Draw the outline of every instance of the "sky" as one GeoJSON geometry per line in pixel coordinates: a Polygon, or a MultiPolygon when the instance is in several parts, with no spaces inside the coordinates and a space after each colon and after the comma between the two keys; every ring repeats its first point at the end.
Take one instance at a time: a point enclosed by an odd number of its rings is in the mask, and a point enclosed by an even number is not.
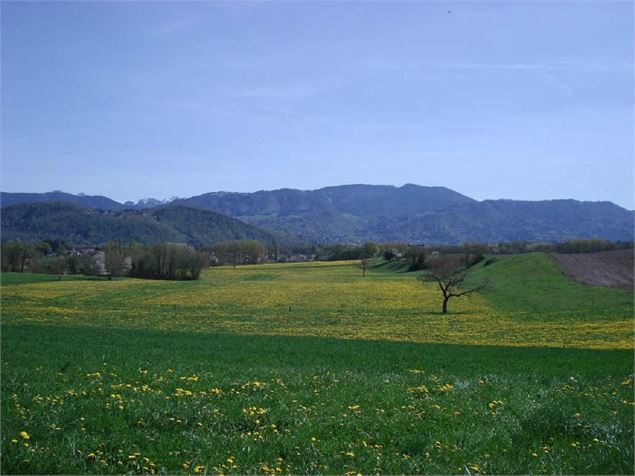
{"type": "Polygon", "coordinates": [[[501,198],[531,200],[566,198],[612,201],[626,208],[635,209],[633,193],[633,48],[633,3],[629,1],[395,1],[69,2],[1,2],[2,191],[19,192],[64,191],[108,196],[119,201],[194,195],[214,191],[250,191],[284,188],[310,189],[349,183],[442,185],[479,200],[501,198]]]}

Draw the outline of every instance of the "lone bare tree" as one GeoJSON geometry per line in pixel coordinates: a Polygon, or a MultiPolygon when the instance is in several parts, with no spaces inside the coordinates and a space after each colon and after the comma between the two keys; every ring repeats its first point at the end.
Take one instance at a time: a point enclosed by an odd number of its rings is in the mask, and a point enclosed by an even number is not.
{"type": "Polygon", "coordinates": [[[361,261],[361,268],[363,273],[363,277],[365,277],[366,270],[369,268],[370,264],[370,260],[367,258],[363,258],[361,261]]]}
{"type": "Polygon", "coordinates": [[[448,303],[451,298],[465,296],[483,289],[488,285],[487,281],[483,281],[475,286],[465,288],[465,282],[471,269],[465,266],[465,262],[464,257],[457,255],[439,255],[430,257],[426,264],[429,272],[419,277],[419,280],[423,282],[436,282],[442,294],[443,299],[442,304],[442,313],[447,315],[448,309],[448,303]]]}

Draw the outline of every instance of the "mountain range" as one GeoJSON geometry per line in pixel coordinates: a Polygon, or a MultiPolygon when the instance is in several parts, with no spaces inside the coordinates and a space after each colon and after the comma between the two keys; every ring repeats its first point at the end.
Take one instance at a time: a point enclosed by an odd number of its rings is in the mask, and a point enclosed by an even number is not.
{"type": "MultiPolygon", "coordinates": [[[[258,227],[260,231],[275,230],[287,239],[292,236],[302,241],[320,244],[400,241],[414,243],[457,243],[467,241],[490,242],[521,240],[534,241],[562,241],[575,238],[598,238],[627,241],[633,240],[634,216],[632,212],[610,202],[588,202],[573,200],[520,201],[516,200],[476,200],[444,187],[430,187],[408,184],[400,187],[379,185],[345,185],[312,190],[283,189],[250,193],[213,192],[187,198],[169,199],[169,204],[153,199],[123,204],[102,196],[75,195],[56,192],[39,194],[1,193],[0,198],[3,209],[3,235],[9,230],[4,217],[14,205],[40,202],[63,201],[96,210],[118,212],[124,221],[169,209],[180,210],[171,213],[184,216],[175,230],[187,238],[179,227],[187,225],[187,208],[224,215],[258,227]]],[[[19,234],[21,223],[19,219],[12,221],[11,234],[19,234]]],[[[104,221],[109,214],[94,214],[95,220],[104,221]]],[[[60,222],[58,232],[65,227],[60,222]]],[[[197,242],[206,241],[200,235],[197,242]]]]}

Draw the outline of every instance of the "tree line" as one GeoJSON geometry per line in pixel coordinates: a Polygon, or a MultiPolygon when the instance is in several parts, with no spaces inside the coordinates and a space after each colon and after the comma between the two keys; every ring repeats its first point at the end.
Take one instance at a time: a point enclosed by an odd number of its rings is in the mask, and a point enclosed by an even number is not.
{"type": "Polygon", "coordinates": [[[326,246],[313,250],[318,260],[357,260],[380,257],[387,261],[391,261],[398,258],[405,259],[410,265],[411,271],[425,268],[426,257],[432,254],[472,255],[476,257],[488,254],[516,254],[532,252],[579,253],[586,253],[634,248],[633,242],[610,241],[599,239],[576,239],[558,243],[537,243],[526,241],[517,241],[488,244],[469,242],[451,245],[439,245],[409,244],[397,242],[393,243],[379,243],[369,242],[362,244],[338,244],[326,246]]]}
{"type": "Polygon", "coordinates": [[[81,274],[89,276],[128,276],[145,278],[179,280],[198,279],[202,270],[208,266],[208,255],[185,244],[173,243],[157,243],[153,245],[141,245],[134,243],[124,243],[110,242],[99,248],[84,250],[81,254],[65,243],[54,243],[47,241],[37,243],[15,240],[1,243],[1,268],[3,272],[27,272],[53,274],[81,274]]]}
{"type": "Polygon", "coordinates": [[[398,243],[335,244],[321,247],[310,245],[282,253],[279,246],[272,244],[264,244],[256,240],[225,240],[197,250],[185,244],[171,243],[159,243],[152,245],[110,242],[91,251],[76,252],[72,246],[60,240],[46,240],[35,243],[18,240],[1,242],[1,271],[61,274],[75,274],[142,277],[156,279],[198,279],[202,270],[208,266],[226,265],[235,266],[288,260],[290,253],[297,253],[302,260],[368,260],[372,258],[381,258],[387,262],[398,260],[407,263],[407,269],[413,271],[426,269],[433,255],[460,255],[464,266],[468,267],[482,259],[485,255],[526,253],[536,251],[566,253],[583,253],[614,250],[633,247],[633,242],[614,242],[596,239],[579,239],[558,243],[535,243],[520,241],[491,244],[469,243],[436,246],[398,243]]]}
{"type": "Polygon", "coordinates": [[[90,276],[128,276],[155,279],[182,280],[194,280],[199,278],[202,270],[208,266],[257,264],[277,260],[280,255],[280,246],[273,244],[263,244],[256,240],[226,240],[197,250],[188,245],[177,243],[157,243],[153,245],[141,245],[133,242],[127,243],[109,242],[102,246],[94,249],[84,249],[79,252],[65,242],[49,240],[36,243],[18,240],[1,242],[1,269],[5,272],[26,272],[56,274],[82,274],[90,276]]]}
{"type": "Polygon", "coordinates": [[[225,240],[204,248],[210,259],[212,265],[230,265],[234,267],[245,264],[256,264],[269,261],[270,260],[275,261],[279,252],[279,248],[274,245],[269,245],[266,247],[260,242],[256,240],[225,240]]]}

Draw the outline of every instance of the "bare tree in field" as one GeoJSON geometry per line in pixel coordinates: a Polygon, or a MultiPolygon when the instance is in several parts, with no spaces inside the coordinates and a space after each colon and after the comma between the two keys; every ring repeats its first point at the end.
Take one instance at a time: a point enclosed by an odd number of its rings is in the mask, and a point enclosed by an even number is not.
{"type": "Polygon", "coordinates": [[[363,258],[361,261],[361,268],[363,273],[363,277],[365,277],[366,270],[369,268],[370,264],[370,260],[367,258],[363,258]]]}
{"type": "Polygon", "coordinates": [[[426,262],[428,273],[419,277],[422,282],[436,282],[442,294],[442,313],[447,315],[448,309],[448,303],[451,298],[464,296],[481,290],[486,287],[488,283],[484,281],[475,286],[465,287],[465,282],[470,272],[470,268],[466,268],[464,256],[457,255],[438,255],[431,258],[426,262]]]}

